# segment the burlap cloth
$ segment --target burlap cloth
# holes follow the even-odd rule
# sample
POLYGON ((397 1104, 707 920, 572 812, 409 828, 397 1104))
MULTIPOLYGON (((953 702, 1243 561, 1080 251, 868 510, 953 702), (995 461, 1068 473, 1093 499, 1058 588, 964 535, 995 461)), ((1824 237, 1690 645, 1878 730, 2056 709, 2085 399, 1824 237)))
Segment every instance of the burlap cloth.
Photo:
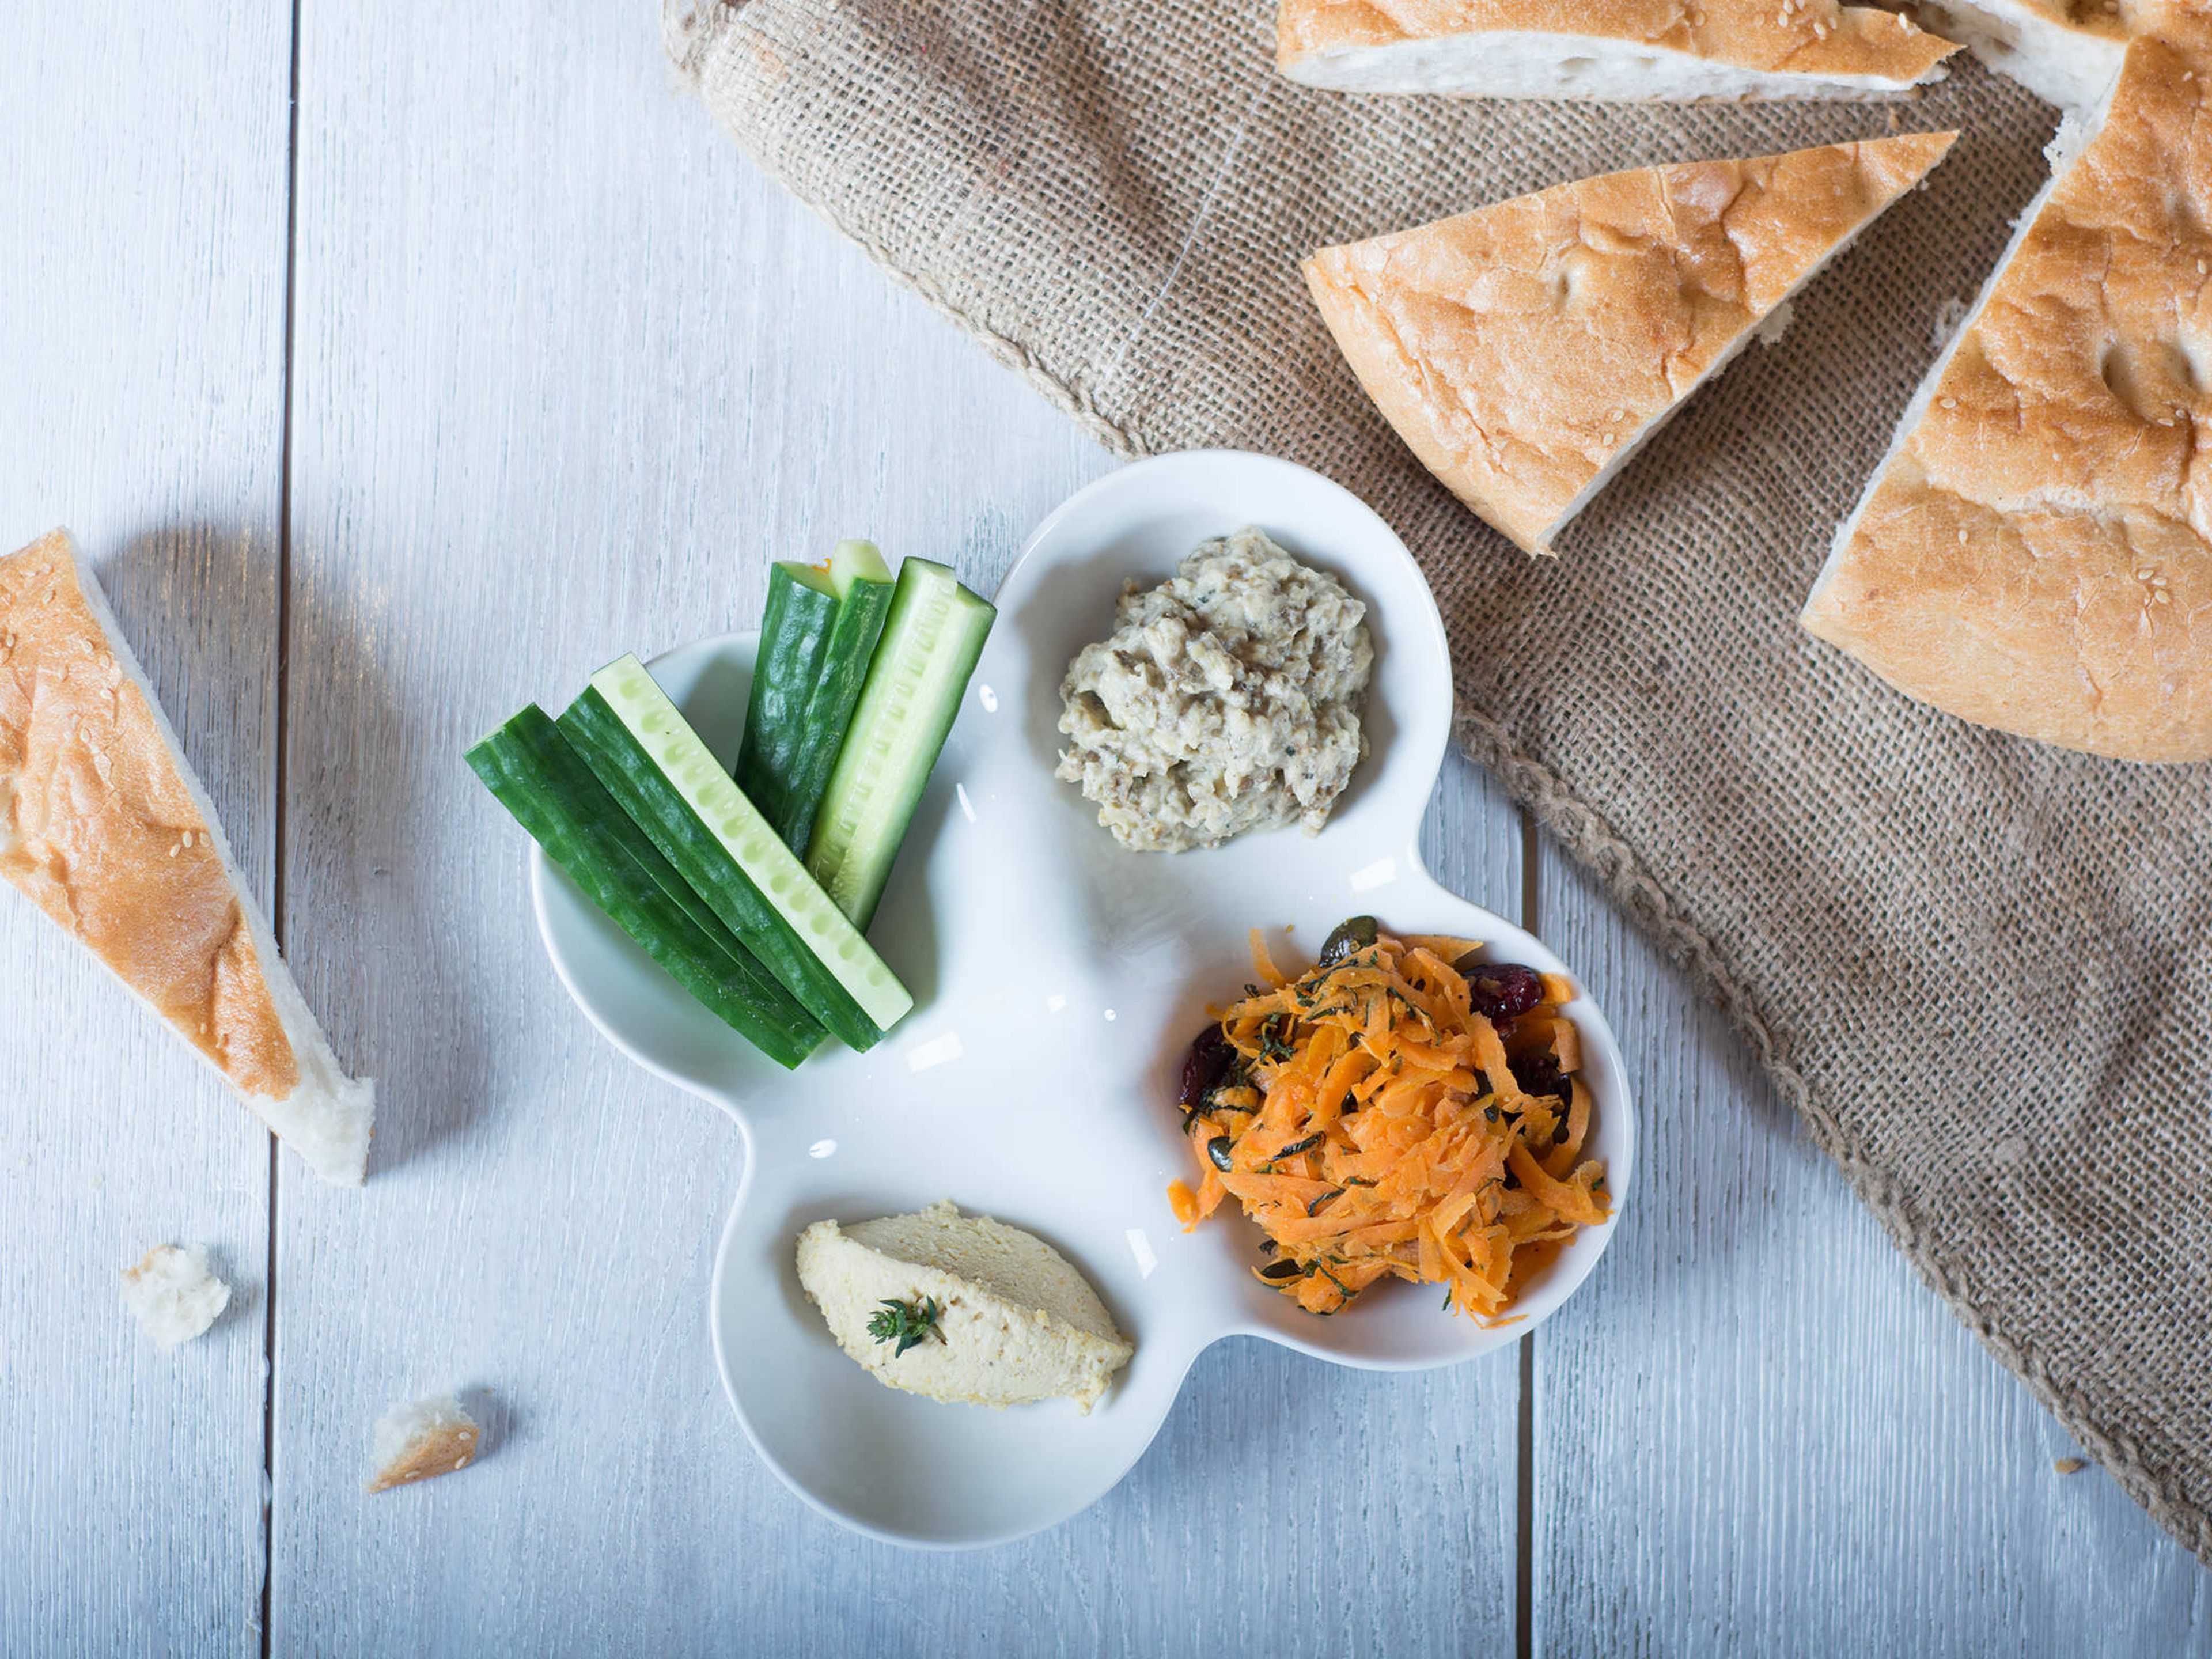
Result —
POLYGON ((1434 585, 1454 647, 1459 738, 1700 982, 1930 1285, 2166 1528, 2212 1561, 2212 1170, 2205 1104, 2212 1091, 2212 769, 2153 769, 2086 758, 1976 729, 1906 701, 1795 624, 1807 588, 1933 352, 1945 302, 1973 295, 2040 179, 2054 112, 1971 64, 1912 105, 1657 108, 1355 98, 1306 90, 1273 72, 1270 0, 750 0, 691 15, 690 0, 666 0, 671 54, 756 161, 1122 456, 1218 445, 1286 455, 1341 481, 1399 530, 1434 585), (1954 155, 1799 301, 1794 327, 1706 389, 1580 520, 1556 562, 1527 559, 1454 501, 1413 460, 1356 387, 1310 303, 1295 267, 1303 253, 1589 173, 1657 161, 1759 154, 1893 130, 1963 127, 1954 155))

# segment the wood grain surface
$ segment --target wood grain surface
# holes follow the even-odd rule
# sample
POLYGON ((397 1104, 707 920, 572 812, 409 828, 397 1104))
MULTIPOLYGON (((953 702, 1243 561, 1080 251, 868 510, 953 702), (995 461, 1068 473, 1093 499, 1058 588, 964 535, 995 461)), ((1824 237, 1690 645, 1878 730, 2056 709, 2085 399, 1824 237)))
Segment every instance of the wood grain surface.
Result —
MULTIPOLYGON (((60 4, 10 8, 0 25, 0 220, 8 248, 0 279, 0 551, 65 522, 76 529, 264 902, 273 873, 289 27, 281 10, 227 6, 107 15, 60 4)), ((263 1273, 267 1249, 268 1138, 201 1060, 10 886, 0 888, 0 1216, 9 1238, 0 1255, 0 1652, 43 1655, 255 1650, 262 1564, 263 1273), (123 1312, 117 1273, 161 1242, 204 1244, 238 1294, 208 1337, 173 1354, 156 1350, 123 1312)))
POLYGON ((0 1207, 27 1236, 0 1267, 0 1652, 1198 1654, 2212 1652, 2212 1580, 2095 1471, 2057 1474, 2064 1437, 1924 1290, 1679 980, 1464 762, 1449 766, 1424 845, 1447 884, 1550 938, 1614 1017, 1640 1096, 1644 1160, 1622 1232, 1601 1273, 1528 1349, 1424 1376, 1370 1376, 1243 1341, 1203 1356, 1156 1446, 1104 1503, 1041 1538, 976 1555, 907 1553, 846 1534, 792 1498, 750 1453, 720 1393, 705 1329, 708 1277, 742 1151, 725 1119, 623 1063, 570 1006, 535 939, 520 838, 459 761, 465 744, 526 698, 559 701, 604 659, 754 622, 768 565, 860 533, 994 584, 1031 524, 1111 463, 1021 386, 765 183, 669 81, 650 4, 298 3, 296 155, 288 149, 295 20, 234 0, 131 24, 37 0, 3 27, 0 197, 16 252, 1 272, 0 526, 11 545, 64 518, 82 533, 258 881, 283 872, 287 945, 343 1055, 379 1076, 383 1114, 367 1189, 331 1190, 269 1153, 252 1121, 21 902, 0 895, 0 958, 21 1013, 0 1030, 0 1207), (168 1237, 216 1244, 245 1304, 199 1345, 161 1356, 123 1318, 113 1270, 168 1237), (362 1492, 372 1421, 396 1398, 459 1387, 488 1421, 485 1455, 463 1475, 371 1498, 362 1492), (271 1306, 268 1541, 263 1536, 264 1316, 271 1306), (288 641, 281 823, 276 696, 279 633, 288 641))

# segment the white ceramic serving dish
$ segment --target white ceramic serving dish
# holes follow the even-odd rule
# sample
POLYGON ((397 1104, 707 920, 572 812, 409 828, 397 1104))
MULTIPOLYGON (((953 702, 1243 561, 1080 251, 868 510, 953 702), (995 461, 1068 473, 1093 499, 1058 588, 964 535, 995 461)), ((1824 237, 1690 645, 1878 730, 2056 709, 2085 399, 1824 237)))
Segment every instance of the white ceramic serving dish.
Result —
MULTIPOLYGON (((828 1047, 793 1073, 768 1063, 683 993, 538 854, 532 882, 540 927, 559 975, 591 1020, 638 1063, 723 1107, 742 1130, 747 1158, 713 1280, 712 1336, 729 1396, 757 1450, 801 1498, 847 1526, 898 1544, 964 1547, 1012 1539, 1070 1517, 1114 1486, 1153 1439, 1197 1353, 1225 1336, 1254 1334, 1334 1362, 1387 1370, 1450 1364, 1516 1340, 1560 1304, 1595 1265, 1618 1220, 1578 1238, 1522 1297, 1519 1323, 1492 1330, 1443 1310, 1428 1290, 1385 1283, 1334 1319, 1310 1316, 1251 1275, 1257 1232, 1230 1207, 1189 1235, 1172 1219, 1164 1189, 1192 1172, 1175 1102, 1181 1058, 1206 1013, 1249 980, 1248 929, 1264 927, 1279 962, 1305 963, 1338 920, 1370 911, 1392 927, 1482 939, 1495 958, 1568 971, 1533 937, 1437 885, 1419 860, 1416 837, 1443 758, 1452 698, 1444 635, 1434 600, 1409 553, 1372 510, 1322 476, 1271 457, 1197 451, 1131 465, 1079 493, 1038 526, 997 596, 1000 617, 870 935, 917 999, 915 1012, 868 1054, 828 1047), (1121 852, 1073 787, 1054 780, 1061 675, 1079 646, 1106 634, 1124 580, 1155 584, 1199 541, 1253 522, 1368 602, 1377 661, 1365 717, 1371 748, 1321 836, 1285 830, 1172 858, 1121 852), (1114 1389, 1089 1417, 1065 1401, 1006 1411, 939 1404, 882 1386, 839 1351, 795 1278, 793 1242, 805 1224, 906 1212, 941 1198, 1034 1231, 1085 1272, 1137 1351, 1114 1389)), ((755 637, 733 635, 671 652, 652 671, 727 764, 740 737, 755 637)), ((1587 998, 1573 1004, 1616 1218, 1631 1189, 1636 1121, 1615 1042, 1587 998)))

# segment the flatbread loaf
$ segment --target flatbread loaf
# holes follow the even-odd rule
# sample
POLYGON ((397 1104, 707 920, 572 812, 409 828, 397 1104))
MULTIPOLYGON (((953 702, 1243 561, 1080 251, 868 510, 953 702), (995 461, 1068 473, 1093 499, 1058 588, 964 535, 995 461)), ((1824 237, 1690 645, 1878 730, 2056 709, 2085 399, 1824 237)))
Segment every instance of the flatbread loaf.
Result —
POLYGON ((1548 553, 1554 536, 1686 398, 1733 357, 1801 287, 1946 153, 1956 134, 1933 132, 1765 157, 1638 169, 1577 181, 1421 228, 1316 252, 1303 268, 1322 314, 1363 386, 1420 459, 1472 508, 1528 552, 1548 553))
POLYGON ((1838 540, 1804 611, 1802 623, 1909 695, 1980 724, 2094 753, 2137 761, 2179 762, 2212 757, 2212 520, 2207 442, 2212 422, 2212 54, 2204 40, 2142 38, 2130 44, 2111 104, 2084 129, 2087 141, 2026 215, 2012 250, 1906 414, 1896 443, 1838 540))
POLYGON ((1316 87, 1357 92, 1624 100, 1893 97, 1942 74, 1939 65, 1956 47, 1889 11, 1832 0, 1707 0, 1687 7, 1676 0, 1279 0, 1278 66, 1288 77, 1316 87))
POLYGON ((294 983, 202 790, 94 579, 65 532, 57 531, 0 561, 0 871, 176 1030, 320 1177, 348 1185, 362 1182, 372 1128, 374 1087, 345 1077, 294 983))

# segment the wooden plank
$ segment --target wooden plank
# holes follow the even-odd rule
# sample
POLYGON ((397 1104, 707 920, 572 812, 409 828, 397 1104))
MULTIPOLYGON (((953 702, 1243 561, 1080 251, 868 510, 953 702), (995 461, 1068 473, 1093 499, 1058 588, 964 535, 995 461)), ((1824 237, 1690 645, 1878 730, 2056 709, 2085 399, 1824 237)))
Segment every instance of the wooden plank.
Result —
MULTIPOLYGON (((524 697, 558 698, 608 656, 750 621, 769 562, 860 532, 993 582, 1031 522, 1109 462, 1026 391, 753 174, 700 110, 672 96, 643 11, 508 4, 478 9, 306 7, 301 57, 291 900, 299 922, 356 940, 361 968, 321 961, 312 985, 386 1089, 383 1127, 366 1202, 285 1181, 272 1622, 278 1650, 693 1650, 805 1638, 825 1650, 963 1651, 979 1632, 1066 1632, 1076 1647, 1169 1651, 1266 1639, 1291 1651, 1439 1651, 1510 1630, 1512 1358, 1430 1378, 1369 1378, 1246 1343, 1206 1355, 1158 1446, 1105 1505, 1047 1537, 986 1556, 917 1556, 864 1543, 805 1510, 750 1455, 719 1391, 704 1328, 708 1276, 740 1149, 715 1114, 632 1071, 585 1026, 554 982, 528 920, 520 839, 459 764, 459 747, 524 697), (369 1424, 386 1401, 422 1388, 474 1384, 499 1404, 495 1444, 478 1468, 431 1486, 365 1499, 359 1492, 369 1424), (1244 1483, 1277 1440, 1321 1448, 1244 1483)), ((1431 839, 1446 879, 1510 907, 1520 884, 1513 821, 1462 773, 1431 839)))
MULTIPOLYGON (((273 867, 277 533, 282 415, 289 20, 282 8, 190 8, 118 13, 43 0, 11 9, 0 72, 0 217, 9 252, 0 277, 10 354, 0 386, 0 551, 65 521, 77 532, 264 902, 273 867)), ((0 890, 0 962, 11 992, 0 1040, 0 1209, 17 1238, 0 1265, 0 1450, 9 1513, 0 1526, 0 1653, 241 1652, 258 1645, 268 1138, 200 1061, 12 889, 0 890), (232 1309, 205 1339, 167 1355, 138 1334, 121 1307, 115 1274, 160 1241, 207 1243, 237 1289, 232 1309)))
POLYGON ((2212 1578, 2094 1467, 2066 1476, 2052 1466, 2075 1451, 2057 1425, 1927 1289, 1752 1066, 1722 1022, 1547 843, 1538 908, 1544 936, 1580 968, 1619 1031, 1641 1098, 1642 1164, 1623 1230, 1597 1274, 1536 1339, 1535 1650, 1542 1654, 2199 1653, 2212 1651, 2212 1578))

